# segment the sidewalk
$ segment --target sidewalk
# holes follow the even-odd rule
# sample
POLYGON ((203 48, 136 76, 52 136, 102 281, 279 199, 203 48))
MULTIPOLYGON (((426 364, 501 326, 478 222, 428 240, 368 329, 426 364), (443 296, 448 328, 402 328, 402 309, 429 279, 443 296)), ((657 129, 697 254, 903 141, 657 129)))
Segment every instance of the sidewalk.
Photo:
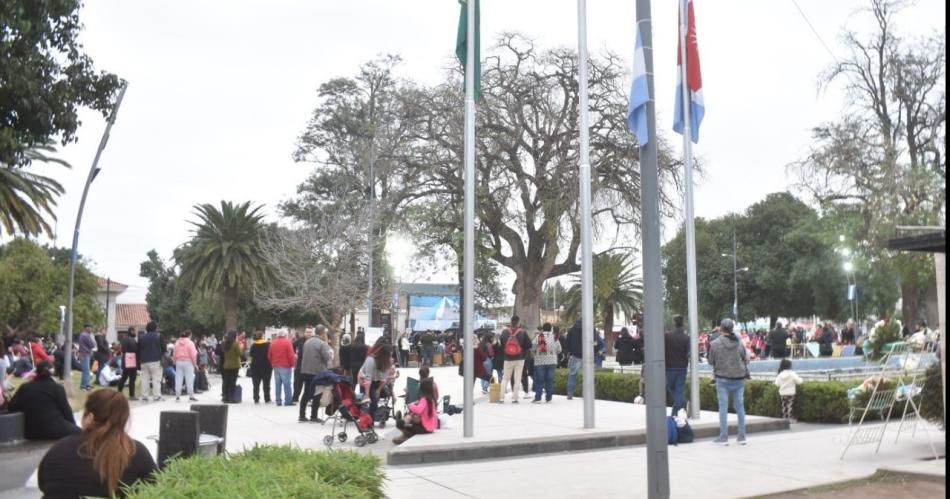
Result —
MULTIPOLYGON (((669 448, 671 497, 734 498, 767 494, 866 477, 883 467, 914 466, 932 453, 922 432, 918 431, 916 438, 902 435, 900 443, 894 444, 895 431, 888 431, 879 453, 875 455, 873 444, 851 448, 844 460, 839 460, 848 429, 842 426, 812 431, 775 432, 749 436, 749 446, 719 447, 705 440, 669 448)), ((547 498, 605 497, 646 497, 646 447, 640 447, 446 464, 442 465, 388 466, 388 494, 392 499, 451 498, 492 498, 502 494, 509 497, 537 497, 542 490, 547 498)), ((930 427, 940 454, 945 453, 945 434, 935 427, 930 427)), ((943 468, 944 460, 929 465, 932 469, 943 468)))
MULTIPOLYGON (((473 437, 463 438, 462 415, 450 417, 450 426, 427 435, 415 436, 388 453, 387 464, 404 465, 532 455, 554 452, 600 449, 644 444, 646 440, 646 405, 595 400, 595 429, 583 429, 583 401, 580 397, 569 400, 562 396, 555 396, 551 403, 533 404, 530 399, 521 399, 517 405, 509 401, 503 404, 490 404, 483 395, 475 400, 473 437)), ((689 421, 697 439, 711 439, 719 434, 718 412, 702 411, 699 420, 689 421)), ((746 416, 746 430, 750 436, 763 431, 786 430, 789 426, 785 420, 755 416, 746 416)), ((735 414, 729 414, 730 433, 735 434, 736 420, 735 414)), ((665 421, 661 432, 666 435, 665 421)))

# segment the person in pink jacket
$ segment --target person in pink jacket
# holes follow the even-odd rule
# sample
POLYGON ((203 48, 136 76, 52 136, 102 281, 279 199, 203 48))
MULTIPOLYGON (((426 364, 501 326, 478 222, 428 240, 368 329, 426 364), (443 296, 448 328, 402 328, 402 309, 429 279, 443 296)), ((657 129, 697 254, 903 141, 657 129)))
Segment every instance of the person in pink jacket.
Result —
POLYGON ((197 367, 197 350, 191 338, 191 330, 184 330, 174 345, 172 358, 175 365, 175 385, 176 401, 180 401, 182 384, 184 381, 190 401, 198 401, 194 396, 194 387, 195 375, 197 367))
POLYGON ((421 379, 419 389, 419 400, 409 405, 407 413, 403 419, 397 419, 397 427, 403 434, 393 439, 393 444, 398 445, 414 435, 431 433, 435 431, 439 426, 433 377, 421 379))

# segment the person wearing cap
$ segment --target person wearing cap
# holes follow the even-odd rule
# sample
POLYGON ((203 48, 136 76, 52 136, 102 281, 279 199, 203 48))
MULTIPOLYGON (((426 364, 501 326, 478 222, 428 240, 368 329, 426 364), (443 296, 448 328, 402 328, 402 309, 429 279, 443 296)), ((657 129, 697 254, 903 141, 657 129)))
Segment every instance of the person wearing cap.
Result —
POLYGON ((293 346, 287 336, 287 332, 283 330, 279 330, 275 339, 271 343, 267 355, 269 361, 273 369, 274 377, 274 386, 275 402, 277 406, 293 404, 292 392, 293 394, 292 372, 296 363, 296 357, 293 346))
POLYGON ((720 434, 715 443, 722 445, 728 445, 728 402, 731 395, 738 422, 737 440, 740 445, 746 445, 744 398, 744 383, 748 376, 748 370, 747 365, 749 360, 745 349, 734 333, 734 322, 729 319, 724 319, 720 326, 720 337, 711 343, 708 362, 713 368, 717 391, 720 427, 720 434))

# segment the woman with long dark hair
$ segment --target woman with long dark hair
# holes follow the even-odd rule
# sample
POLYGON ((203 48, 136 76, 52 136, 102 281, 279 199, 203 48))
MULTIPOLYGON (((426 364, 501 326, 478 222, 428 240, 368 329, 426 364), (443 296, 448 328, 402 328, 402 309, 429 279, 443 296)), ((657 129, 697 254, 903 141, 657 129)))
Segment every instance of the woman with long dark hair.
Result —
POLYGON ((375 416, 378 406, 379 399, 382 391, 390 377, 390 369, 392 366, 392 347, 387 344, 384 344, 375 351, 373 355, 367 357, 360 371, 361 384, 364 388, 364 393, 368 392, 371 400, 370 409, 370 414, 375 416))
POLYGON ((23 412, 25 422, 24 435, 27 439, 36 440, 55 440, 78 433, 80 429, 76 426, 74 417, 63 387, 52 379, 52 364, 47 361, 37 362, 34 379, 19 387, 9 405, 9 412, 23 412))
POLYGON ((414 435, 431 433, 438 428, 438 416, 436 410, 436 398, 433 378, 429 377, 420 380, 419 395, 419 400, 409 405, 407 413, 403 419, 397 420, 397 427, 403 434, 393 439, 393 444, 398 445, 414 435))
POLYGON ((232 330, 227 333, 222 349, 223 353, 222 374, 222 400, 226 403, 238 403, 234 397, 237 377, 241 364, 241 359, 243 350, 240 344, 237 340, 237 332, 232 330))
POLYGON ((87 398, 82 423, 82 433, 64 438, 55 443, 46 453, 38 466, 38 484, 45 497, 105 497, 124 496, 121 486, 130 486, 139 480, 148 479, 156 469, 156 465, 148 450, 142 443, 132 439, 125 431, 130 413, 128 401, 122 393, 109 389, 93 391, 87 398))

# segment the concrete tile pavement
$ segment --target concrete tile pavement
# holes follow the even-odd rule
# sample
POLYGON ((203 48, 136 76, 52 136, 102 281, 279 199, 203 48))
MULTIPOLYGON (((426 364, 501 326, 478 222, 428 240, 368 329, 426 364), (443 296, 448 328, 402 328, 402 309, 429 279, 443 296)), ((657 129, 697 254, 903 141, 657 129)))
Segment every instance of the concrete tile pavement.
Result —
MULTIPOLYGON (((839 460, 847 432, 845 426, 812 431, 782 432, 752 435, 748 446, 721 447, 705 441, 669 447, 671 497, 735 498, 771 493, 866 477, 882 467, 912 465, 930 454, 930 447, 920 431, 915 438, 902 436, 900 443, 893 444, 895 432, 889 431, 878 455, 869 445, 852 448, 844 460, 839 460)), ((390 478, 387 490, 391 499, 459 497, 492 498, 502 495, 516 497, 537 497, 542 490, 545 497, 646 497, 646 450, 643 446, 610 450, 434 465, 386 467, 390 478)), ((934 428, 938 451, 945 452, 945 435, 934 428)))

